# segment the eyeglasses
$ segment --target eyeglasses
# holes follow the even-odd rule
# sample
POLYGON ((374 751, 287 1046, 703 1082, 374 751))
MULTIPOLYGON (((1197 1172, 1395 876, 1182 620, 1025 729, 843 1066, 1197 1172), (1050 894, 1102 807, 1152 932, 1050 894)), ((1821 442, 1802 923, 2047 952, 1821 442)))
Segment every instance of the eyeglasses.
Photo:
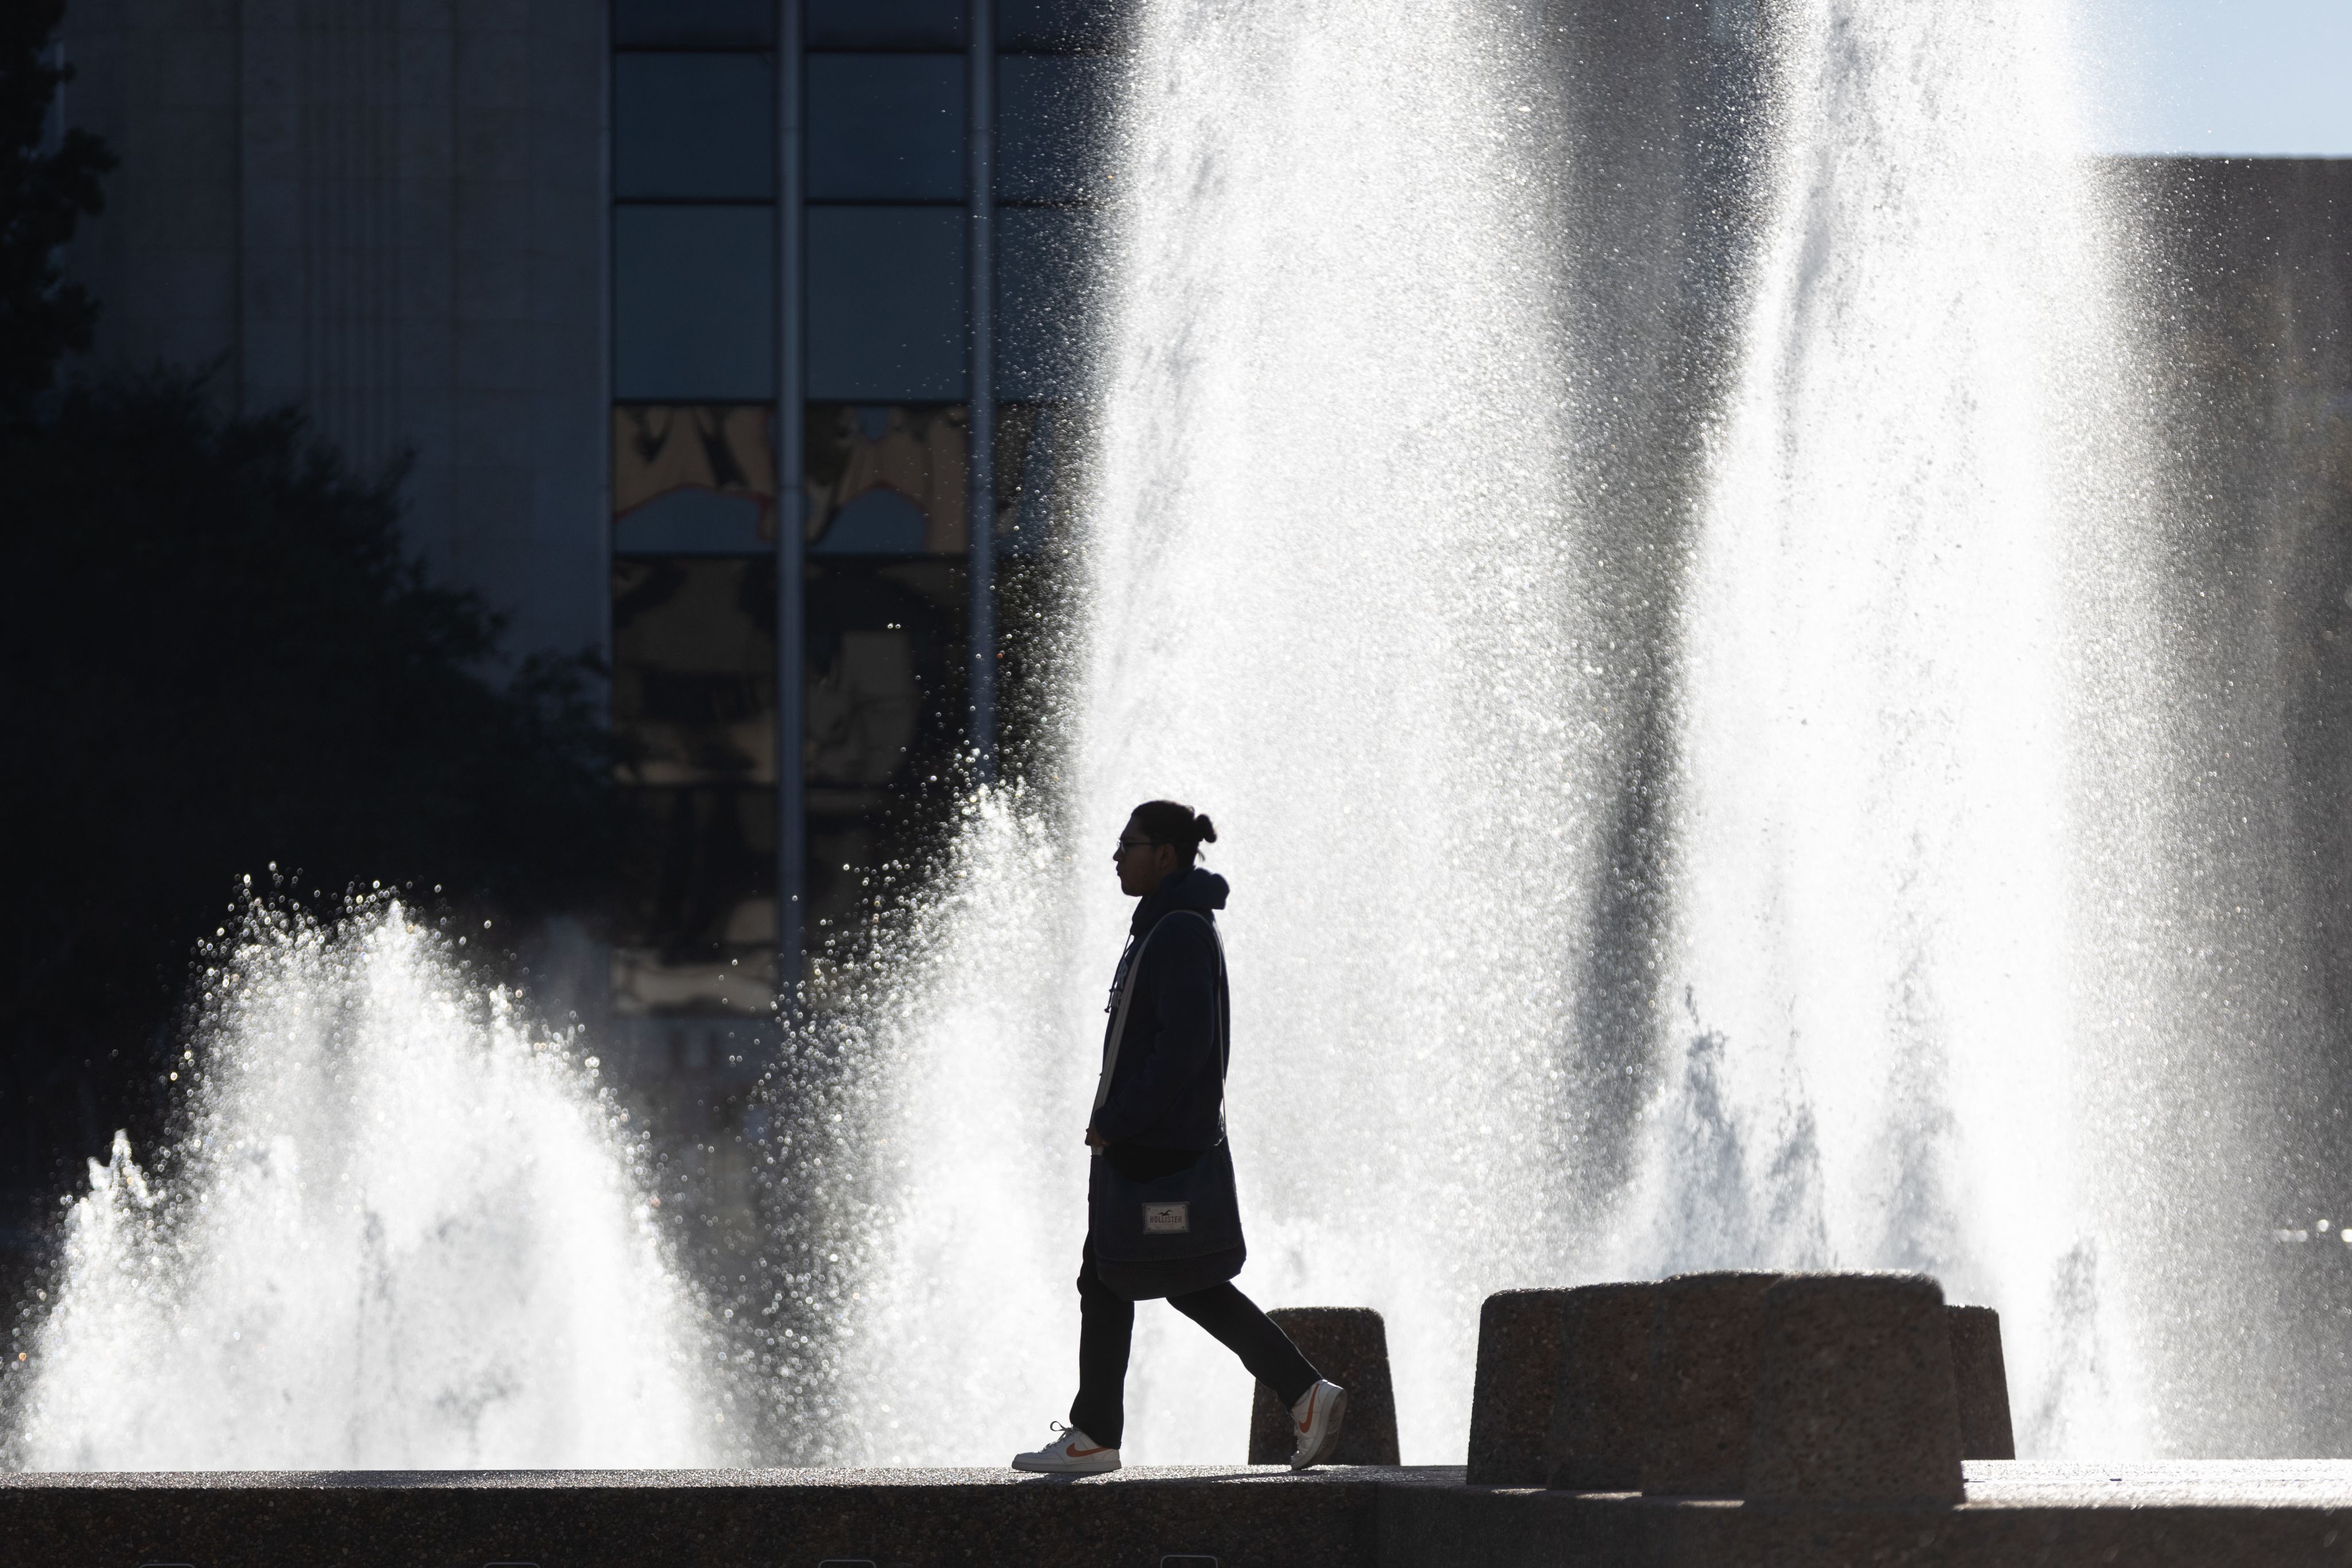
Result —
POLYGON ((1122 857, 1132 851, 1151 847, 1156 847, 1157 841, 1146 840, 1130 840, 1123 837, 1118 840, 1115 858, 1122 857))

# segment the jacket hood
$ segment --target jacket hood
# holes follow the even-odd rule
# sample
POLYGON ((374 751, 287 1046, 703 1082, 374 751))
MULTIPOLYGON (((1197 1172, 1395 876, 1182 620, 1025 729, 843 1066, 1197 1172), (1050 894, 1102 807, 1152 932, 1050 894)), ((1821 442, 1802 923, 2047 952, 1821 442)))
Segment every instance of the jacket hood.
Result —
POLYGON ((1171 874, 1160 887, 1139 901, 1130 929, 1139 933, 1148 928, 1163 915, 1177 909, 1218 910, 1225 906, 1230 887, 1226 879, 1202 867, 1195 866, 1171 874))

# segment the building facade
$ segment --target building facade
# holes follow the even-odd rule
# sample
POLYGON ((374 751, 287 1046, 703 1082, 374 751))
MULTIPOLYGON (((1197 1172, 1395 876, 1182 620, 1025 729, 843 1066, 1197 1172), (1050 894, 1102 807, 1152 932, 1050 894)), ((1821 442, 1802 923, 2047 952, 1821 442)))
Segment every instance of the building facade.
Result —
POLYGON ((642 810, 610 946, 573 956, 574 988, 635 1077, 747 1085, 774 1039, 779 982, 839 958, 937 836, 952 792, 994 768, 1003 580, 1044 551, 1066 494, 1087 250, 1117 18, 1101 0, 611 0, 604 5, 520 0, 75 0, 60 38, 76 73, 64 117, 108 138, 122 163, 68 263, 104 304, 95 362, 206 368, 223 402, 249 413, 292 403, 363 470, 405 459, 406 528, 431 569, 507 615, 512 650, 594 648, 609 661, 625 785, 642 810))

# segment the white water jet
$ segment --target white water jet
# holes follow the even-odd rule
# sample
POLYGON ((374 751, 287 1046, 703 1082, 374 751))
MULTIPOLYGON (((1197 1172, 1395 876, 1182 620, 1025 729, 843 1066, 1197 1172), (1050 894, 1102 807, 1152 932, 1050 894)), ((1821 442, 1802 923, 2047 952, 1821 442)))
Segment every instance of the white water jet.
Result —
POLYGON ((23 1364, 11 1462, 33 1469, 420 1469, 646 1466, 711 1463, 731 1445, 704 1383, 695 1302, 666 1266, 617 1116, 561 1041, 530 1030, 506 994, 472 988, 442 939, 392 904, 355 912, 336 930, 256 910, 232 954, 209 977, 205 1019, 177 1071, 194 1103, 184 1136, 157 1176, 143 1171, 121 1136, 69 1215, 63 1274, 23 1364))
MULTIPOLYGON (((976 808, 948 884, 900 948, 864 1066, 883 1082, 870 1133, 888 1168, 856 1281, 844 1411, 878 1413, 842 1458, 997 1463, 1066 1413, 1075 1385, 1087 1101, 1125 915, 1109 857, 1128 810, 1165 795, 1211 813, 1223 836, 1206 862, 1234 883, 1224 923, 1235 998, 1229 1113, 1252 1260, 1237 1282, 1263 1304, 1368 1304, 1386 1313, 1406 1459, 1459 1459, 1478 1302, 1490 1289, 1544 1279, 1589 1215, 1570 1202, 1576 1163, 1559 1115, 1575 934, 1587 898, 1591 725, 1573 612, 1579 538, 1559 473, 1564 395, 1545 193, 1503 25, 1469 8, 1333 2, 1273 7, 1239 3, 1147 5, 1125 92, 1079 626, 1054 827, 999 799, 976 808)), ((1161 1305, 1139 1312, 1126 1451, 1135 1462, 1237 1460, 1251 1384, 1226 1351, 1161 1305)))
POLYGON ((2148 452, 2129 397, 2116 245, 2084 155, 2063 13, 2031 1, 1943 7, 1798 0, 1774 12, 1774 146, 1740 380, 1727 417, 1682 619, 1682 762, 1675 829, 1667 1089, 1655 1103, 1647 1163, 1615 1263, 1630 1273, 1723 1266, 1921 1269, 2002 1313, 2021 1452, 2128 1457, 2157 1444, 2133 1296, 2135 1260, 2115 1226, 2141 1150, 2108 1133, 2116 1100, 2150 1093, 2147 1060, 2120 1061, 2112 1014, 2160 1009, 2163 998, 2125 995, 2136 980, 2116 904, 2147 894, 2151 804, 2165 790, 2149 582, 2158 530, 2132 478, 2148 452))

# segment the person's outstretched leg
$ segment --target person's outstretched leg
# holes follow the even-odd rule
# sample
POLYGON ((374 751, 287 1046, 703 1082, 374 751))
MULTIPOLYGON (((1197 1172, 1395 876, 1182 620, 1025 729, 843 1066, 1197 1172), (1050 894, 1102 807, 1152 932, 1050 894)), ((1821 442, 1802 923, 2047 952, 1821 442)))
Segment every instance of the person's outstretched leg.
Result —
POLYGON ((1319 1381, 1319 1374, 1282 1331, 1236 1287, 1228 1281, 1201 1291, 1168 1298, 1169 1304, 1191 1318, 1234 1353, 1256 1379, 1274 1390, 1286 1407, 1295 1405, 1319 1381))
POLYGON ((1069 1414, 1069 1424, 1105 1448, 1118 1449, 1123 1437, 1123 1386, 1129 1356, 1135 1302, 1110 1291, 1101 1281, 1090 1246, 1085 1251, 1077 1285, 1081 1299, 1080 1387, 1069 1414))
POLYGON ((1120 1469, 1118 1448, 1123 1434, 1123 1388, 1134 1314, 1134 1302, 1109 1291, 1101 1281, 1090 1247, 1085 1250, 1077 1283, 1081 1300, 1080 1388, 1071 1408, 1068 1427, 1055 1422, 1053 1434, 1040 1449, 1017 1454, 1010 1463, 1017 1470, 1051 1473, 1098 1473, 1120 1469))

